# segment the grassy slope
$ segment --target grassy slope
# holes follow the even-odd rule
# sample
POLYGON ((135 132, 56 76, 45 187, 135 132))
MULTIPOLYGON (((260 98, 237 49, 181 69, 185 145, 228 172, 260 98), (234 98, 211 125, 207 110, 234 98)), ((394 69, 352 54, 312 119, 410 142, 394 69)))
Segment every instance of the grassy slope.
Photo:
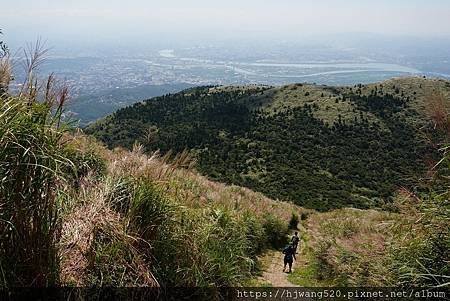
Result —
POLYGON ((296 285, 321 287, 328 286, 373 287, 396 286, 414 287, 425 286, 449 287, 450 231, 448 225, 450 206, 448 199, 448 188, 437 194, 433 192, 426 194, 421 198, 406 190, 400 190, 395 197, 395 213, 371 210, 361 210, 346 208, 323 213, 313 213, 302 225, 301 230, 302 246, 294 272, 288 279, 296 285))
POLYGON ((297 226, 301 239, 296 260, 293 266, 293 273, 287 275, 281 272, 282 262, 280 250, 273 249, 261 255, 261 262, 263 270, 273 274, 262 273, 249 284, 256 286, 277 286, 273 282, 280 278, 287 278, 288 283, 281 286, 320 287, 363 287, 379 287, 395 285, 391 245, 396 237, 393 230, 396 224, 408 225, 405 219, 411 217, 407 214, 393 213, 371 210, 361 210, 349 208, 344 208, 324 213, 318 212, 313 212, 297 226))
MULTIPOLYGON (((256 267, 255 259, 246 250, 254 246, 246 246, 247 218, 254 219, 254 234, 261 244, 259 252, 268 246, 266 239, 267 233, 257 237, 259 231, 266 229, 268 220, 278 220, 280 229, 273 229, 275 235, 283 237, 292 214, 300 214, 308 211, 289 203, 278 202, 244 188, 209 181, 190 168, 192 162, 184 153, 169 162, 156 154, 148 156, 138 147, 131 152, 123 149, 107 150, 90 138, 76 134, 70 143, 78 152, 95 154, 107 161, 107 173, 101 178, 90 176, 83 178, 76 189, 66 187, 60 255, 61 259, 60 275, 62 283, 72 285, 111 285, 115 286, 134 285, 221 285, 238 284, 245 280, 256 267), (171 211, 154 216, 162 221, 151 224, 164 233, 163 240, 157 236, 148 237, 131 227, 133 216, 116 208, 127 203, 126 192, 132 179, 146 180, 136 187, 151 182, 163 197, 163 205, 171 206, 171 211), (168 252, 177 259, 170 265, 163 256, 168 252), (135 243, 145 238, 150 248, 135 243), (162 255, 157 250, 167 243, 173 246, 166 245, 162 255), (149 250, 154 258, 149 262, 146 254, 149 250), (165 271, 165 267, 170 268, 175 274, 165 271), (243 249, 233 244, 243 244, 243 249), (226 230, 229 222, 232 229, 226 230), (223 232, 224 237, 215 237, 223 232), (165 232, 165 228, 170 229, 171 233, 165 232), (229 235, 237 235, 235 239, 229 235)), ((158 199, 149 202, 158 207, 158 199)), ((139 211, 139 216, 146 213, 139 211)))
POLYGON ((345 208, 329 212, 312 214, 304 224, 304 230, 302 234, 302 250, 298 257, 295 272, 288 277, 291 282, 302 286, 385 286, 391 284, 391 273, 389 263, 389 252, 388 247, 393 237, 392 230, 394 223, 400 219, 400 215, 380 211, 349 209, 345 208))
MULTIPOLYGON (((409 97, 412 101, 412 107, 425 115, 425 105, 427 102, 427 97, 435 93, 442 93, 449 100, 450 92, 450 82, 442 79, 428 79, 421 77, 399 77, 377 83, 362 85, 356 85, 352 87, 336 87, 307 84, 294 84, 272 89, 266 92, 267 100, 262 102, 265 110, 269 112, 283 110, 283 107, 291 107, 302 106, 305 104, 317 104, 320 109, 313 114, 318 118, 331 124, 338 119, 338 115, 342 115, 343 119, 351 121, 355 116, 359 116, 360 110, 354 105, 348 102, 338 101, 342 99, 342 95, 351 92, 356 92, 359 88, 361 91, 361 95, 369 95, 375 88, 383 90, 385 94, 402 95, 409 97)), ((375 115, 366 112, 363 112, 371 121, 380 121, 375 115)), ((450 106, 450 99, 447 105, 450 106)))
MULTIPOLYGON (((303 209, 290 203, 278 202, 244 188, 209 181, 192 170, 192 161, 185 152, 172 159, 154 154, 150 156, 143 153, 142 147, 135 146, 131 152, 124 149, 107 150, 93 139, 80 134, 64 135, 46 124, 47 118, 41 118, 43 128, 58 135, 56 151, 67 156, 71 163, 61 165, 61 176, 47 175, 53 191, 49 194, 38 192, 42 197, 53 202, 52 209, 59 213, 56 223, 58 230, 51 242, 52 249, 58 250, 57 264, 40 261, 51 269, 58 268, 56 284, 87 286, 139 286, 182 285, 219 286, 240 284, 251 276, 256 266, 256 256, 277 239, 278 247, 282 245, 292 214, 308 214, 309 218, 302 228, 302 237, 306 246, 302 248, 302 259, 306 259, 290 280, 300 285, 378 285, 407 284, 447 285, 449 249, 448 220, 448 190, 437 192, 422 200, 405 190, 400 204, 396 204, 397 214, 371 210, 341 209, 325 213, 319 213, 303 209), (59 217, 62 221, 61 236, 59 230, 59 217), (392 231, 397 225, 400 236, 392 231), (389 244, 394 245, 393 254, 389 244)), ((26 130, 37 126, 36 118, 22 118, 37 110, 45 117, 52 111, 36 103, 31 106, 18 100, 20 110, 15 116, 26 125, 19 128, 5 126, 5 133, 13 133, 12 138, 25 129, 25 139, 30 136, 26 130)), ((5 173, 11 170, 7 164, 16 162, 14 143, 2 144, 3 154, 11 153, 13 159, 2 161, 5 173)), ((31 207, 35 212, 47 216, 49 212, 47 207, 31 207)), ((26 168, 17 170, 29 174, 30 166, 25 163, 13 165, 26 168)), ((6 239, 1 245, 10 251, 11 242, 6 239)), ((30 187, 43 189, 39 182, 31 182, 30 187)), ((24 218, 23 231, 31 223, 24 218)), ((44 148, 50 146, 50 142, 43 140, 44 148)), ((40 160, 45 163, 48 155, 44 154, 40 160)), ((36 192, 29 198, 36 203, 36 192)), ((24 210, 22 203, 13 209, 24 210)), ((2 191, 11 190, 9 185, 5 185, 2 191)), ((448 172, 442 175, 448 182, 448 172)), ((33 168, 42 168, 39 162, 33 168)), ((3 203, 10 204, 8 197, 3 203)), ((448 157, 443 166, 448 166, 448 157)))

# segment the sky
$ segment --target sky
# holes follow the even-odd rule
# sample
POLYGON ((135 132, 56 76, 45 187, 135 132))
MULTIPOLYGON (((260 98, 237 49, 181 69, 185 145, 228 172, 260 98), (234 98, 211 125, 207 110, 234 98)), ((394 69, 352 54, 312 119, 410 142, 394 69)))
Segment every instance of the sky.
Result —
POLYGON ((20 0, 9 1, 2 0, 0 15, 0 27, 10 42, 19 43, 40 36, 52 41, 63 40, 70 40, 78 42, 88 42, 118 39, 127 42, 150 38, 169 39, 225 39, 255 37, 266 38, 299 39, 305 35, 309 36, 340 33, 365 32, 381 34, 429 37, 450 37, 450 1, 446 0, 274 0, 145 0, 20 0))

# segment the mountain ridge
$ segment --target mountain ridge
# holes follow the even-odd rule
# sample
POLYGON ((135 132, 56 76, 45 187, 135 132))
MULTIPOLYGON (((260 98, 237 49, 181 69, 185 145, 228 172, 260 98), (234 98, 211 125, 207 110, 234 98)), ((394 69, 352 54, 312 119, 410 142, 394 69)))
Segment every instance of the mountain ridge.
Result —
POLYGON ((150 99, 120 110, 106 118, 86 128, 86 132, 93 135, 111 147, 122 146, 130 148, 136 142, 142 143, 149 152, 160 148, 161 152, 191 150, 199 162, 199 171, 212 179, 231 184, 242 185, 263 193, 272 198, 292 201, 299 205, 321 210, 351 206, 362 208, 384 207, 397 187, 412 185, 426 169, 424 158, 433 160, 433 151, 425 142, 419 129, 427 124, 426 102, 429 95, 440 93, 446 96, 450 94, 450 81, 410 77, 393 79, 380 83, 342 87, 322 86, 311 84, 296 84, 279 87, 257 86, 211 86, 194 88, 175 94, 150 99))

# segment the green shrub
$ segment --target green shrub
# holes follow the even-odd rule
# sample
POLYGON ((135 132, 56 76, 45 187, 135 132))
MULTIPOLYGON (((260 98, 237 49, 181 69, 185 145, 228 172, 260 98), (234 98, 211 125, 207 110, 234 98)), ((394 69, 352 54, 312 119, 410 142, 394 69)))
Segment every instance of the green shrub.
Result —
POLYGON ((135 187, 131 200, 130 207, 128 211, 128 217, 130 220, 131 224, 135 226, 139 236, 145 240, 150 241, 154 240, 158 235, 158 231, 160 231, 160 227, 163 227, 168 220, 169 222, 174 213, 169 201, 159 189, 157 186, 147 179, 143 178, 136 180, 135 187))
POLYGON ((288 231, 288 227, 285 223, 275 216, 269 213, 264 215, 264 223, 263 225, 267 239, 267 242, 271 244, 274 248, 280 248, 284 246, 288 242, 287 235, 288 231))
POLYGON ((106 174, 106 161, 98 154, 94 151, 90 150, 86 152, 82 152, 76 149, 68 146, 65 150, 65 156, 70 159, 73 165, 68 171, 72 178, 76 181, 86 176, 90 173, 95 177, 98 178, 106 174))
POLYGON ((293 229, 294 230, 298 229, 299 217, 296 213, 292 213, 291 220, 290 218, 289 225, 289 229, 293 229))
POLYGON ((333 267, 329 261, 329 253, 332 246, 332 242, 328 240, 320 241, 313 252, 313 259, 314 257, 313 265, 314 273, 316 278, 321 281, 326 280, 332 279, 336 276, 334 274, 333 267))
POLYGON ((302 212, 300 218, 303 222, 305 220, 308 219, 309 215, 309 213, 307 212, 302 212))
POLYGON ((260 219, 251 213, 247 213, 243 216, 243 221, 245 225, 246 232, 246 238, 248 245, 248 254, 252 259, 256 259, 256 255, 260 254, 266 245, 267 243, 267 238, 265 234, 265 230, 262 223, 260 219))

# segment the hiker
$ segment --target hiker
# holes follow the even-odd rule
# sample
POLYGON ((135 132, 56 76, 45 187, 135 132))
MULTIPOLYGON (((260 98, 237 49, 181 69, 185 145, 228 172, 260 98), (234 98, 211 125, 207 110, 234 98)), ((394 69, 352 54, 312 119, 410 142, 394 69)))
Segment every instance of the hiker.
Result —
POLYGON ((295 232, 295 235, 291 238, 291 242, 294 248, 295 254, 297 254, 297 249, 299 242, 300 239, 298 235, 298 232, 295 232))
POLYGON ((296 260, 295 254, 295 250, 292 244, 291 244, 283 250, 283 254, 285 254, 284 259, 284 265, 283 272, 285 272, 287 264, 289 264, 289 272, 287 273, 291 273, 292 271, 292 266, 294 258, 296 260))

